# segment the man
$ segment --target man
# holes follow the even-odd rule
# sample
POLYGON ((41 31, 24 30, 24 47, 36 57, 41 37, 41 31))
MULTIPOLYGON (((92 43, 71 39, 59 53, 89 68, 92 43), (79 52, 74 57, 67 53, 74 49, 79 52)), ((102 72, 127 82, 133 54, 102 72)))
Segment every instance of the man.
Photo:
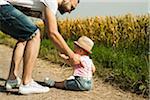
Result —
POLYGON ((18 84, 19 86, 19 93, 24 94, 37 93, 41 93, 48 92, 49 88, 42 86, 35 82, 32 78, 32 72, 34 65, 35 67, 35 62, 38 55, 40 43, 40 33, 38 28, 32 23, 30 19, 18 10, 9 3, 10 1, 13 5, 23 6, 21 7, 28 7, 32 9, 30 10, 40 11, 44 14, 44 18, 48 31, 48 35, 50 39, 58 49, 60 52, 65 54, 69 56, 72 61, 72 63, 79 63, 79 60, 77 59, 77 55, 70 49, 58 31, 57 26, 57 21, 55 16, 57 9, 62 15, 66 12, 70 13, 73 9, 74 10, 79 2, 78 0, 25 0, 0 0, 0 30, 18 40, 14 49, 11 64, 11 66, 7 82, 5 83, 6 89, 11 89, 17 87, 18 84), (22 82, 20 82, 20 78, 18 76, 19 66, 22 59, 23 59, 23 67, 22 82))

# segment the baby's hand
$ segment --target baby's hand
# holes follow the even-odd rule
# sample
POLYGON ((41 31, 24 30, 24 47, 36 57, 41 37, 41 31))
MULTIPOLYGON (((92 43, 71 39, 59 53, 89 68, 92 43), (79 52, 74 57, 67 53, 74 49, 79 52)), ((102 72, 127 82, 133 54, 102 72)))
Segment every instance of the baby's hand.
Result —
POLYGON ((78 54, 74 54, 73 58, 70 58, 70 61, 72 65, 75 65, 80 64, 80 55, 78 54))
POLYGON ((68 60, 69 58, 67 55, 59 53, 59 56, 64 59, 68 60))

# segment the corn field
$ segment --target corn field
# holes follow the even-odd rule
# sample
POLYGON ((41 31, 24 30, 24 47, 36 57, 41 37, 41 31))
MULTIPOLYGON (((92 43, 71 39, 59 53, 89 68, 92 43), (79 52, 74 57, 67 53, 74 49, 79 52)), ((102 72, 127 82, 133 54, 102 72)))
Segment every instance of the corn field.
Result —
POLYGON ((124 48, 132 47, 137 48, 140 46, 144 47, 144 48, 148 49, 148 40, 150 24, 150 14, 140 15, 135 16, 131 14, 126 14, 128 15, 120 16, 116 16, 118 17, 113 16, 107 17, 96 17, 84 19, 78 19, 74 20, 72 19, 60 20, 58 23, 59 29, 61 34, 63 34, 63 37, 66 39, 70 38, 72 39, 76 39, 80 36, 85 35, 89 37, 97 43, 99 44, 103 44, 107 46, 111 46, 116 47, 120 46, 124 48))

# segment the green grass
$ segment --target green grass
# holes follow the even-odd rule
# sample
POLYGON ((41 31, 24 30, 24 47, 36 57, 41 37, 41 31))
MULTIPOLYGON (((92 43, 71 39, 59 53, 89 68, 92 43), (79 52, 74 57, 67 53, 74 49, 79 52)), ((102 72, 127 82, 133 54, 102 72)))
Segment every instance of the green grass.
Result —
POLYGON ((129 89, 135 92, 138 92, 147 94, 145 90, 148 90, 148 79, 149 71, 148 73, 149 68, 148 67, 147 57, 143 55, 137 55, 132 52, 134 51, 130 51, 127 49, 121 50, 116 48, 110 47, 106 47, 102 45, 100 46, 96 45, 93 50, 94 53, 91 55, 95 62, 96 62, 97 68, 97 73, 100 77, 104 77, 105 80, 110 82, 114 82, 118 84, 121 88, 126 89, 124 88, 129 89), (141 88, 142 87, 144 88, 141 88))
MULTIPOLYGON (((51 41, 48 39, 42 39, 41 44, 39 57, 42 58, 49 60, 52 62, 57 63, 61 63, 64 61, 61 59, 60 58, 58 55, 58 51, 51 41)), ((70 46, 72 50, 73 48, 73 42, 72 41, 68 39, 67 42, 67 43, 69 46, 69 48, 70 46)))
POLYGON ((14 39, 10 38, 10 36, 3 34, 0 30, 0 44, 4 44, 10 46, 10 47, 14 47, 17 41, 14 39))
POLYGON ((57 49, 55 48, 51 41, 47 39, 43 39, 41 42, 40 52, 39 57, 42 58, 46 59, 52 61, 50 62, 59 63, 60 62, 60 58, 59 58, 57 49))

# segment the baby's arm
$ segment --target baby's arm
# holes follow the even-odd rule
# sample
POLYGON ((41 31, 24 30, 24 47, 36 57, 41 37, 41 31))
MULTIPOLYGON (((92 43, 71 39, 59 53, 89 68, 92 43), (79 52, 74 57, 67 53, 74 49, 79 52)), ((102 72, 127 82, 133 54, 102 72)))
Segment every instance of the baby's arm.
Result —
POLYGON ((59 56, 64 59, 66 60, 70 59, 68 58, 70 57, 64 54, 59 53, 59 56))
POLYGON ((65 62, 69 65, 71 65, 69 58, 70 57, 64 54, 59 53, 59 56, 64 59, 65 62))
MULTIPOLYGON (((96 69, 95 64, 94 66, 93 61, 91 64, 92 68, 92 72, 95 73, 96 69)), ((91 59, 91 61, 92 61, 92 60, 91 59)))
POLYGON ((92 72, 95 73, 96 69, 95 65, 93 64, 92 68, 92 72))

